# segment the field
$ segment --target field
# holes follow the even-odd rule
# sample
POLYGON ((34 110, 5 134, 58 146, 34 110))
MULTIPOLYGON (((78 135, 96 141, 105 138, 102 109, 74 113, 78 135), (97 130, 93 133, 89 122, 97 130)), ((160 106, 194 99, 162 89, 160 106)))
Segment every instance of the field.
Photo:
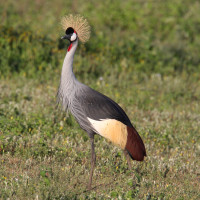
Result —
POLYGON ((189 1, 183 0, 173 1, 135 0, 115 1, 109 0, 104 3, 90 0, 84 3, 80 0, 68 1, 60 0, 47 2, 43 0, 31 1, 24 0, 3 2, 0 0, 1 23, 0 28, 0 199, 131 199, 143 199, 147 200, 168 199, 186 200, 191 199, 200 199, 199 189, 200 185, 200 59, 200 2, 193 0, 189 1), (59 83, 62 64, 69 43, 59 40, 64 33, 59 24, 61 17, 69 13, 80 13, 88 19, 92 29, 91 38, 85 45, 79 43, 74 62, 74 72, 78 80, 103 93, 115 100, 126 112, 143 139, 147 152, 147 156, 144 162, 132 162, 132 171, 128 169, 127 162, 122 151, 98 135, 95 136, 95 147, 97 158, 96 167, 94 172, 92 190, 87 190, 90 168, 90 142, 86 132, 82 131, 72 116, 63 112, 56 104, 56 94, 59 83))

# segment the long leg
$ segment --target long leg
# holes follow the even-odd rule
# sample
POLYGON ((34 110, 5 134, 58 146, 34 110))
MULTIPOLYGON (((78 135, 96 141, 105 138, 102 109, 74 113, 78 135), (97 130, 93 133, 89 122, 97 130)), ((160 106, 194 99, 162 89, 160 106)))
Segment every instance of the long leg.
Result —
POLYGON ((132 167, 131 166, 130 158, 127 151, 125 150, 123 151, 127 160, 129 170, 131 170, 132 167))
POLYGON ((91 189, 92 180, 94 168, 95 167, 96 159, 95 151, 94 146, 94 134, 91 138, 90 136, 91 150, 91 164, 90 177, 88 187, 88 189, 91 189))

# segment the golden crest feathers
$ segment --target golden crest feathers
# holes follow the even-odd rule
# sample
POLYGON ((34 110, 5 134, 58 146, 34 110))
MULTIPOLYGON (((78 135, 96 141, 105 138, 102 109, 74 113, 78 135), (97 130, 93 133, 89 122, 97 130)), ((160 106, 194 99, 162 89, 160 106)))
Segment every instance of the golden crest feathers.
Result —
POLYGON ((70 15, 64 16, 61 21, 62 28, 65 30, 70 27, 72 27, 77 33, 78 37, 80 40, 80 41, 84 43, 88 41, 90 37, 90 27, 86 19, 85 20, 82 16, 78 15, 73 16, 71 13, 70 15))

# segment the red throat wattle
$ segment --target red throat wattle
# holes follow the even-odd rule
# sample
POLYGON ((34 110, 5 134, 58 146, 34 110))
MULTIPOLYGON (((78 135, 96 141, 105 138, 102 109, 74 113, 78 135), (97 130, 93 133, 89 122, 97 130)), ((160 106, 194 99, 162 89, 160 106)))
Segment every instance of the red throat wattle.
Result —
POLYGON ((72 47, 72 42, 69 46, 67 51, 69 52, 70 51, 72 47))

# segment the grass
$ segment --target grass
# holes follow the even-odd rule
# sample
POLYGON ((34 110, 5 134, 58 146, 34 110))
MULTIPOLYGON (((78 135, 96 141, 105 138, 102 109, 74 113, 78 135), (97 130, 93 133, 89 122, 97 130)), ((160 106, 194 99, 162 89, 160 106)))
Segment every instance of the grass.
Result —
POLYGON ((200 140, 199 136, 200 116, 200 82, 199 75, 200 71, 199 48, 199 3, 195 1, 188 1, 180 0, 175 2, 170 0, 164 2, 144 1, 110 1, 106 1, 104 5, 93 1, 83 4, 79 1, 53 1, 46 3, 42 0, 34 2, 22 0, 18 3, 9 0, 0 9, 1 14, 0 65, 0 199, 143 199, 147 200, 162 199, 199 199, 200 163, 200 140), (111 144, 99 135, 95 137, 95 146, 97 157, 97 162, 93 178, 93 188, 89 192, 86 188, 89 179, 90 161, 90 143, 87 134, 79 128, 73 117, 56 108, 56 95, 62 63, 68 45, 58 39, 63 32, 58 28, 59 17, 68 12, 85 14, 92 26, 92 38, 85 46, 80 44, 75 56, 74 71, 79 80, 112 98, 123 107, 143 139, 147 150, 147 157, 143 163, 132 162, 132 171, 128 171, 128 166, 121 150, 111 144))
POLYGON ((87 134, 81 130, 71 116, 67 117, 60 111, 55 109, 55 96, 58 82, 54 80, 42 84, 36 80, 24 78, 19 82, 14 77, 12 81, 5 80, 1 81, 1 98, 2 102, 0 107, 1 115, 1 151, 1 165, 0 169, 1 185, 1 199, 11 198, 22 199, 26 198, 53 199, 103 199, 112 198, 133 199, 198 199, 199 167, 199 101, 200 91, 199 82, 187 81, 180 78, 165 77, 163 81, 157 75, 143 81, 139 81, 136 76, 128 85, 110 80, 97 80, 96 89, 117 100, 125 109, 145 141, 148 156, 144 163, 133 163, 133 172, 129 171, 124 157, 120 149, 115 147, 97 135, 95 139, 97 158, 97 164, 94 175, 93 188, 90 192, 86 190, 89 175, 90 163, 90 145, 87 134), (179 92, 183 90, 188 92, 179 92), (106 87, 102 87, 105 83, 106 87), (134 96, 138 98, 130 98, 134 96))

